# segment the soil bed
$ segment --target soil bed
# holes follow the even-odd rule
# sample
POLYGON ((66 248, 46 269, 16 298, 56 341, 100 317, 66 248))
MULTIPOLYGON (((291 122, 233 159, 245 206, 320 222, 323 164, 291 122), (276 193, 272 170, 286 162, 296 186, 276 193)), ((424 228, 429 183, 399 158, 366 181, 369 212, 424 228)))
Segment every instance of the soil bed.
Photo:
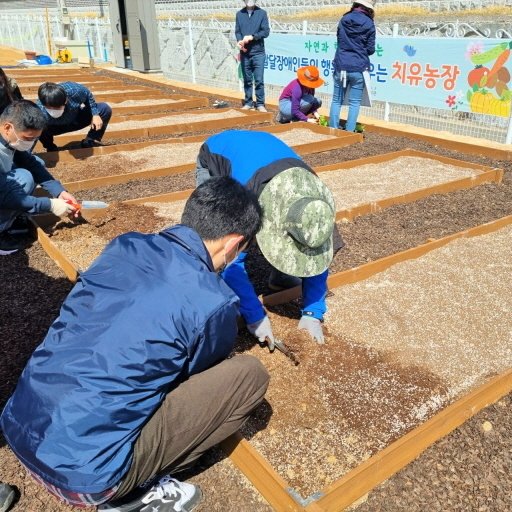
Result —
MULTIPOLYGON (((94 156, 71 162, 58 162, 51 170, 53 176, 63 182, 68 182, 97 177, 131 173, 146 170, 177 166, 188 163, 192 164, 196 161, 202 142, 180 143, 156 144, 139 149, 127 151, 121 151, 110 155, 94 156)), ((335 136, 319 134, 307 129, 291 129, 293 130, 275 134, 275 136, 291 146, 335 138, 335 136)))
MULTIPOLYGON (((367 502, 358 508, 362 512, 435 512, 458 511, 501 512, 510 508, 512 460, 510 456, 512 433, 512 394, 485 410, 429 449, 415 461, 371 493, 367 502), (493 430, 486 432, 481 428, 484 421, 492 422, 493 430)), ((434 196, 405 205, 396 205, 377 214, 361 217, 341 227, 348 246, 339 253, 334 263, 339 269, 351 267, 417 245, 430 237, 438 237, 474 226, 512 213, 512 162, 503 162, 443 149, 430 144, 404 138, 368 133, 364 143, 328 152, 308 155, 303 158, 312 166, 323 165, 403 149, 408 147, 496 167, 502 167, 507 171, 502 185, 485 185, 472 189, 434 196)), ((0 362, 0 409, 11 393, 26 361, 57 315, 61 303, 72 286, 59 269, 37 243, 27 250, 7 257, 0 257, 0 310, 6 314, 0 315, 2 358, 0 362)), ((270 508, 246 496, 246 487, 233 479, 238 471, 226 472, 218 464, 193 478, 204 487, 205 502, 199 510, 225 512, 266 511, 270 508)), ((28 476, 0 438, 0 480, 15 485, 22 495, 12 512, 68 512, 82 509, 72 509, 54 499, 28 476)), ((166 192, 171 183, 157 179, 121 186, 110 187, 107 193, 120 199, 166 192)), ((265 291, 268 266, 251 252, 250 271, 260 290, 265 291)), ((290 363, 280 354, 267 354, 264 349, 256 348, 265 356, 274 381, 280 377, 281 368, 290 369, 290 363)), ((270 392, 296 396, 308 388, 295 378, 285 381, 286 387, 280 391, 274 385, 270 392)), ((169 93, 180 93, 192 96, 205 96, 202 92, 156 84, 154 89, 169 93)), ((277 412, 265 404, 254 414, 257 426, 264 426, 269 415, 277 412)), ((138 86, 149 83, 108 71, 97 71, 98 75, 113 77, 138 86)), ((292 311, 298 318, 299 310, 291 305, 283 313, 292 311)), ((118 139, 118 142, 138 142, 146 139, 118 139)), ((215 461, 222 456, 211 452, 207 455, 215 461)), ((195 134, 214 134, 216 130, 204 130, 195 134)), ((240 102, 225 97, 233 105, 240 102)), ((210 103, 221 97, 210 96, 210 103)))
POLYGON ((176 99, 166 98, 164 99, 154 99, 126 100, 118 102, 112 101, 108 101, 109 105, 110 105, 114 108, 118 107, 139 106, 149 105, 148 106, 154 105, 158 105, 170 103, 177 103, 187 101, 183 99, 176 99))
MULTIPOLYGON (((335 289, 328 301, 330 311, 326 319, 327 344, 319 347, 296 331, 299 309, 291 305, 279 307, 271 315, 274 333, 292 348, 302 363, 295 368, 280 353, 270 354, 258 347, 249 350, 265 362, 273 377, 267 398, 273 412, 266 430, 255 434, 251 442, 303 497, 316 492, 420 424, 461 395, 512 365, 512 280, 503 278, 512 272, 511 226, 483 236, 457 240, 420 258, 400 263, 364 281, 335 289)), ((252 340, 247 336, 239 348, 246 351, 252 340)))
POLYGON ((371 203, 387 198, 394 197, 439 184, 474 176, 478 173, 473 169, 454 166, 425 158, 413 157, 401 157, 377 164, 368 164, 349 169, 319 173, 320 177, 333 193, 337 210, 352 208, 361 204, 371 203))
MULTIPOLYGON (((224 112, 204 113, 184 113, 158 117, 150 119, 138 120, 132 120, 109 123, 107 134, 108 136, 108 130, 113 131, 150 127, 167 126, 178 124, 197 123, 205 121, 210 121, 229 118, 246 117, 244 113, 234 110, 229 110, 224 112)), ((78 134, 87 134, 90 128, 86 127, 84 129, 69 133, 69 135, 78 134)))
POLYGON ((185 201, 180 201, 173 203, 151 203, 140 205, 130 205, 119 203, 113 203, 104 212, 100 211, 82 222, 62 221, 47 230, 53 243, 70 259, 79 270, 86 270, 108 243, 118 235, 131 231, 137 231, 147 233, 157 232, 166 227, 179 222, 185 201))

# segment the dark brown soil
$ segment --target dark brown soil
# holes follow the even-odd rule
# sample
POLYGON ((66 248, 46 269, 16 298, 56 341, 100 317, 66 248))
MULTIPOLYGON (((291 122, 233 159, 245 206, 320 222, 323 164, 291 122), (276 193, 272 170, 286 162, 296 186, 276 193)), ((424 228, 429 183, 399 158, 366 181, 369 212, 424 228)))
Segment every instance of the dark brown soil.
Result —
MULTIPOLYGON (((512 397, 508 397, 488 408, 424 453, 420 458, 371 493, 367 502, 357 509, 363 512, 423 512, 427 511, 502 512, 512 509, 511 451, 512 397), (481 426, 486 419, 495 427, 485 434, 481 426)), ((340 226, 348 246, 338 254, 333 266, 336 270, 347 268, 411 247, 427 240, 512 214, 512 162, 501 162, 486 158, 454 152, 423 142, 368 133, 364 143, 324 153, 308 155, 304 158, 310 165, 320 165, 407 148, 413 148, 506 169, 503 185, 484 185, 475 189, 431 197, 406 205, 400 205, 340 226)), ((28 358, 58 314, 59 307, 71 287, 58 268, 37 244, 22 253, 0 258, 0 342, 3 356, 0 362, 0 409, 10 395, 28 358)), ((224 512, 256 512, 269 510, 268 506, 255 499, 252 493, 232 479, 231 474, 218 464, 193 478, 201 482, 207 498, 200 511, 218 510, 224 512)), ((16 486, 23 496, 13 510, 19 512, 68 512, 72 509, 59 503, 29 478, 0 438, 0 479, 16 486)), ((84 196, 80 198, 114 200, 167 192, 174 183, 156 180, 120 185, 101 196, 84 196)), ((265 291, 268 268, 253 249, 249 269, 259 291, 265 291)), ((201 93, 154 84, 154 89, 197 95, 201 93)), ((181 176, 184 182, 174 185, 183 189, 194 185, 192 172, 181 176)), ((204 468, 222 457, 213 451, 205 459, 204 468)), ((287 306, 286 315, 291 317, 300 315, 298 305, 287 306)), ((300 381, 290 381, 288 389, 308 390, 300 381)), ((274 357, 268 361, 271 374, 273 362, 278 360, 274 357)), ((106 76, 120 77, 110 72, 99 71, 106 76)), ((138 83, 136 79, 126 79, 126 83, 138 83)))
POLYGON ((174 175, 155 178, 148 180, 134 180, 126 183, 89 189, 77 192, 76 197, 80 199, 87 200, 119 201, 144 197, 178 191, 193 188, 195 187, 195 176, 193 172, 187 172, 174 175))

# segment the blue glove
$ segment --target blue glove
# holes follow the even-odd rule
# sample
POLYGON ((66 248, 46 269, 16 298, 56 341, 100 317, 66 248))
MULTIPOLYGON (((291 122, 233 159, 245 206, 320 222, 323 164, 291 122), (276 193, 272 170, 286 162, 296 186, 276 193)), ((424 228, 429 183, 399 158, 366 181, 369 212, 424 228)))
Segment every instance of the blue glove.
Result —
POLYGON ((298 325, 298 329, 307 331, 316 343, 321 344, 325 344, 324 334, 323 333, 322 324, 320 320, 311 316, 304 315, 301 318, 298 325))
POLYGON ((247 325, 247 328, 252 335, 258 338, 258 340, 261 344, 268 343, 269 350, 272 351, 274 350, 274 337, 270 321, 266 314, 262 319, 254 323, 247 325))

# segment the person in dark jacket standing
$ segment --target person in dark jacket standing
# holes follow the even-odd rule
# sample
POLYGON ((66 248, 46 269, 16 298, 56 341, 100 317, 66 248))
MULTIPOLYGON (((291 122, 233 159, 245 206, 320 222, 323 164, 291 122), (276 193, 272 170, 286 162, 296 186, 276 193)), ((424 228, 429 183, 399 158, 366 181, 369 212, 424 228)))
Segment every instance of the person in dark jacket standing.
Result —
POLYGON ((342 17, 338 25, 337 34, 337 48, 334 59, 334 72, 333 76, 334 86, 329 118, 329 127, 338 128, 341 108, 345 95, 348 95, 349 110, 345 129, 351 132, 355 131, 364 89, 369 81, 368 69, 370 65, 369 56, 375 52, 375 39, 376 33, 374 21, 374 5, 376 0, 359 0, 353 3, 351 10, 342 17))
POLYGON ((93 95, 89 89, 78 83, 69 81, 58 84, 51 82, 45 82, 38 88, 38 105, 47 116, 47 126, 40 137, 40 141, 47 151, 55 151, 59 149, 54 142, 54 136, 79 130, 91 126, 86 136, 81 142, 81 148, 90 148, 101 145, 101 141, 112 115, 112 108, 106 103, 96 103, 93 95))
POLYGON ((0 255, 7 255, 27 247, 27 241, 21 237, 13 235, 12 231, 27 231, 25 213, 33 214, 51 212, 59 216, 75 213, 75 208, 68 201, 73 204, 77 202, 73 195, 66 191, 60 182, 49 173, 41 159, 31 154, 30 150, 36 142, 46 124, 44 115, 35 104, 25 99, 9 104, 0 116, 0 255), (51 197, 37 197, 32 195, 37 185, 45 189, 51 197))
POLYGON ((64 302, 59 315, 28 362, 0 418, 0 424, 6 440, 23 465, 47 490, 66 502, 80 506, 100 505, 99 510, 125 511, 156 510, 163 512, 191 511, 200 500, 201 492, 197 486, 160 475, 188 467, 207 450, 235 432, 247 419, 251 411, 262 401, 270 378, 260 361, 250 355, 238 355, 228 359, 236 340, 239 300, 219 274, 247 245, 260 228, 262 211, 254 194, 229 177, 213 179, 196 189, 187 201, 180 224, 155 234, 129 232, 114 239, 81 277, 64 302))
MULTIPOLYGON (((306 332, 316 343, 325 343, 322 324, 326 306, 328 267, 332 260, 334 251, 342 247, 341 238, 334 240, 335 206, 331 192, 306 163, 286 144, 270 133, 244 130, 227 130, 208 138, 201 147, 197 160, 196 177, 197 185, 215 176, 228 176, 232 177, 256 193, 264 210, 263 226, 256 238, 261 252, 273 268, 270 274, 268 286, 274 291, 302 285, 303 303, 302 315, 297 327, 306 332), (251 148, 249 158, 247 148, 251 148)), ((241 314, 246 322, 249 332, 262 343, 268 342, 270 348, 275 340, 270 320, 256 294, 245 268, 246 252, 242 252, 237 259, 223 274, 225 281, 240 297, 241 314)))
POLYGON ((256 97, 255 108, 261 112, 267 112, 265 106, 264 73, 265 52, 264 39, 269 36, 270 31, 268 17, 266 11, 255 5, 255 0, 244 0, 245 7, 236 13, 235 34, 238 47, 240 50, 240 59, 244 82, 245 97, 244 102, 243 109, 251 109, 254 107, 253 92, 253 81, 254 83, 254 92, 256 97))

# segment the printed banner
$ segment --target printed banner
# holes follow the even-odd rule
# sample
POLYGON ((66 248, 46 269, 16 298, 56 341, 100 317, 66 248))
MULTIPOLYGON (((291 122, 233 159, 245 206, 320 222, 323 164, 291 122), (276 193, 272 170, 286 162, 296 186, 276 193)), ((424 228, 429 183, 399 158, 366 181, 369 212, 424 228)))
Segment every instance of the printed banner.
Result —
MULTIPOLYGON (((512 40, 494 39, 436 38, 410 38, 377 36, 376 53, 370 58, 371 62, 372 96, 375 100, 395 103, 479 113, 505 117, 510 116, 512 95, 511 87, 512 63, 511 57, 512 40)), ((316 65, 327 83, 319 88, 319 92, 332 93, 332 62, 336 48, 336 36, 280 34, 271 34, 266 41, 265 82, 276 85, 285 85, 295 78, 297 68, 309 65, 316 65)))

